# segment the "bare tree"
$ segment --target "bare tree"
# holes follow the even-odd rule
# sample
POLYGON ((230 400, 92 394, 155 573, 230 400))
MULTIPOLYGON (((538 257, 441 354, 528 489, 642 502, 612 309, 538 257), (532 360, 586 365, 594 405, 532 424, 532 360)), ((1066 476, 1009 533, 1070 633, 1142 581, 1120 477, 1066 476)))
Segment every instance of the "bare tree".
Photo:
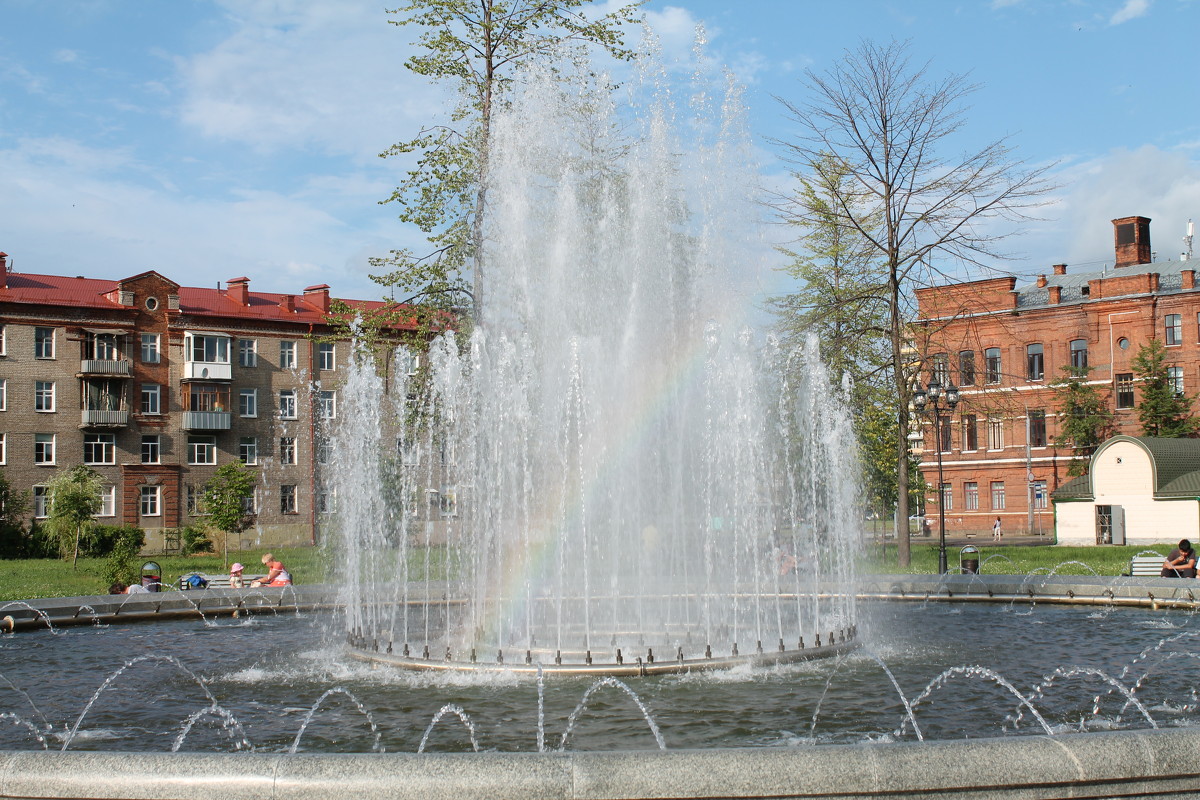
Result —
MULTIPOLYGON (((1053 165, 1034 168, 1015 158, 1007 138, 1000 138, 971 153, 952 155, 954 140, 966 121, 966 99, 977 87, 958 74, 936 79, 928 74, 928 65, 911 66, 907 43, 893 41, 885 45, 864 41, 823 74, 807 71, 805 85, 813 96, 802 106, 777 97, 803 131, 794 141, 776 140, 800 177, 824 185, 833 184, 832 168, 848 176, 825 219, 864 238, 879 255, 887 286, 888 322, 898 414, 895 436, 897 452, 897 535, 900 566, 909 564, 908 498, 909 474, 908 459, 909 401, 915 370, 906 363, 908 309, 914 284, 930 280, 935 262, 984 266, 983 260, 1004 257, 994 249, 1003 234, 990 222, 1024 220, 1051 187, 1045 174, 1053 165)), ((801 223, 812 212, 803 202, 784 203, 783 211, 801 223)))

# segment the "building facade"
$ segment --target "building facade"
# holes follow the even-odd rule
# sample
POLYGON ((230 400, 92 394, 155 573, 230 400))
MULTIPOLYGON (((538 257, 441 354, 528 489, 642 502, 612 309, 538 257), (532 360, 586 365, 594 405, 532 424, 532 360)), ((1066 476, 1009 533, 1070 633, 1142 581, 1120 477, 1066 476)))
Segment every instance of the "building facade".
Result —
MULTIPOLYGON (((248 277, 231 278, 223 288, 184 287, 152 270, 120 281, 16 273, 8 269, 7 255, 0 252, 0 467, 13 488, 30 490, 33 518, 45 518, 48 508, 47 485, 60 469, 84 463, 97 471, 105 483, 99 522, 113 525, 132 524, 147 530, 147 549, 171 548, 178 527, 205 523, 201 489, 220 465, 240 459, 260 475, 251 511, 254 522, 230 548, 316 543, 320 516, 332 505, 319 473, 328 456, 327 431, 337 416, 339 387, 350 343, 330 340, 338 330, 328 321, 331 302, 328 285, 311 286, 296 295, 250 292, 248 277)), ((367 310, 381 303, 346 301, 367 310)))
MULTIPOLYGON (((1016 277, 993 278, 917 290, 918 320, 914 328, 923 384, 932 376, 959 386, 962 401, 936 425, 928 418, 915 419, 914 448, 920 453, 922 473, 930 489, 925 509, 936 514, 939 487, 945 501, 947 532, 986 533, 1000 516, 1003 532, 1053 535, 1055 527, 1050 494, 1067 481, 1074 448, 1056 445, 1061 416, 1052 383, 1074 368, 1088 370, 1085 379, 1099 390, 1113 413, 1113 434, 1139 435, 1140 429, 1136 408, 1141 392, 1132 363, 1140 347, 1155 338, 1165 345, 1176 392, 1194 395, 1200 386, 1200 290, 1195 281, 1200 262, 1186 254, 1175 261, 1155 261, 1150 242, 1150 219, 1141 216, 1114 220, 1114 260, 1097 271, 1072 272, 1062 263, 1027 285, 1018 285, 1016 277), (942 460, 942 482, 938 487, 938 450, 942 460)), ((1104 541, 1098 526, 1094 541, 1104 541)))

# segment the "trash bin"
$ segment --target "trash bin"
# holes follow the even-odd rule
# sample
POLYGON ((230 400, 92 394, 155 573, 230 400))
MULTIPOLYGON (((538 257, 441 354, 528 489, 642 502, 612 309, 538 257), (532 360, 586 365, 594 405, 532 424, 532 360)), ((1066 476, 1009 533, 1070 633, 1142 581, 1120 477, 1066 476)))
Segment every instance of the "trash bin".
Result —
POLYGON ((978 548, 972 545, 967 545, 960 550, 960 571, 964 574, 977 574, 979 571, 979 552, 978 548))
POLYGON ((143 564, 141 571, 141 584, 147 591, 154 592, 160 591, 161 587, 161 578, 162 572, 160 567, 156 562, 150 561, 143 564))

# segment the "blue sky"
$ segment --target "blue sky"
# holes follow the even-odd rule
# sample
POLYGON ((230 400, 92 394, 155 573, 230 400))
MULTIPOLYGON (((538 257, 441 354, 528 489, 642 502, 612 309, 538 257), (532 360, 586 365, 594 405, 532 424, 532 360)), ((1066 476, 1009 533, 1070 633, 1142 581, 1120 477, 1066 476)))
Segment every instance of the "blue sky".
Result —
MULTIPOLYGON (((154 268, 184 284, 207 285, 245 274, 255 290, 296 292, 313 283, 328 283, 339 296, 377 297, 382 291, 368 280, 367 257, 421 241, 397 221, 394 207, 378 204, 398 182, 406 164, 376 154, 414 132, 445 104, 442 92, 403 69, 414 33, 389 25, 379 0, 0 0, 0 244, 16 270, 119 278, 154 268)), ((1197 113, 1199 0, 997 0, 973 2, 758 0, 651 1, 645 8, 668 57, 687 62, 697 22, 708 31, 710 57, 729 66, 745 82, 749 119, 766 185, 787 186, 786 169, 769 140, 794 133, 775 96, 804 103, 803 71, 822 71, 861 39, 910 39, 914 60, 929 61, 932 74, 967 73, 981 88, 972 96, 966 135, 977 144, 1008 134, 1019 155, 1034 164, 1055 163, 1056 190, 1041 222, 1025 225, 1004 246, 1015 257, 997 268, 1033 276, 1059 261, 1094 270, 1111 257, 1111 218, 1133 214, 1149 215, 1158 257, 1177 258, 1187 218, 1200 219, 1200 117, 1197 113)))

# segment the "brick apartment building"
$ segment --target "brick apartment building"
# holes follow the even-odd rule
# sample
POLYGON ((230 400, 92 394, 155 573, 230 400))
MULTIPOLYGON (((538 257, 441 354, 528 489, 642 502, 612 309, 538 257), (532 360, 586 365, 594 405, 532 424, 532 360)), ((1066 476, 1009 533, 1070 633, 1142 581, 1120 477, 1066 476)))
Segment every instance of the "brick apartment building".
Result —
POLYGON ((917 348, 923 365, 921 383, 926 383, 932 373, 959 386, 962 398, 951 418, 944 417, 940 442, 935 442, 933 421, 924 418, 914 449, 921 451, 921 468, 930 491, 925 507, 931 516, 937 508, 937 445, 942 451, 947 533, 986 533, 999 515, 1004 532, 1054 534, 1054 518, 1049 495, 1067 480, 1072 449, 1055 447, 1059 419, 1051 383, 1069 366, 1090 366, 1089 380, 1101 388, 1114 410, 1114 434, 1140 435, 1135 406, 1141 397, 1132 362, 1139 348, 1153 338, 1163 341, 1171 361, 1171 376, 1177 391, 1194 395, 1200 387, 1200 289, 1195 282, 1200 259, 1154 261, 1148 218, 1137 216, 1114 220, 1114 264, 1099 271, 1073 273, 1062 263, 1030 284, 1018 286, 1016 277, 993 278, 918 290, 917 348))
MULTIPOLYGON (((34 518, 47 515, 46 485, 60 469, 83 463, 97 470, 105 484, 100 523, 136 525, 146 530, 148 550, 166 546, 179 526, 204 523, 199 493, 218 466, 239 459, 256 468, 260 477, 254 500, 254 523, 231 548, 316 543, 319 515, 329 507, 318 469, 327 456, 324 432, 338 412, 338 389, 350 346, 344 341, 320 341, 335 332, 327 321, 331 303, 328 285, 310 286, 299 295, 250 292, 248 277, 231 278, 224 289, 184 287, 151 270, 119 281, 10 272, 7 254, 0 253, 0 467, 14 489, 30 489, 34 518)), ((380 303, 351 301, 367 309, 380 303)))

